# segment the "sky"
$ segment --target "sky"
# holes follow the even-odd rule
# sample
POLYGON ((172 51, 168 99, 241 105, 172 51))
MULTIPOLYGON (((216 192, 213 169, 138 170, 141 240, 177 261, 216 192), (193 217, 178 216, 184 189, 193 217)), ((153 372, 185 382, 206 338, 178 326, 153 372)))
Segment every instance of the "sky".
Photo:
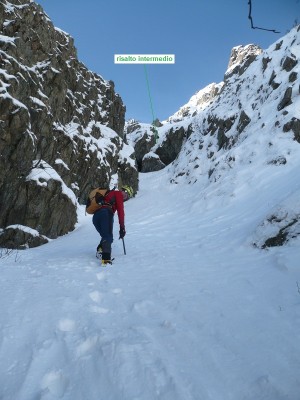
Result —
POLYGON ((126 119, 134 118, 138 121, 152 123, 153 116, 163 121, 173 114, 199 90, 214 82, 221 82, 228 65, 231 49, 236 46, 254 43, 265 49, 289 31, 300 17, 300 0, 252 0, 252 18, 255 26, 280 31, 276 33, 251 28, 248 16, 249 9, 248 0, 214 0, 209 1, 199 0, 154 0, 150 1, 140 0, 112 0, 108 1, 100 0, 35 0, 41 5, 57 27, 67 32, 74 38, 79 58, 89 69, 99 74, 105 79, 114 81, 116 92, 120 94, 126 107, 126 119), (134 65, 114 64, 114 54, 175 54, 176 60, 175 64, 161 65, 147 65, 146 69, 149 85, 149 91, 144 65, 134 65))

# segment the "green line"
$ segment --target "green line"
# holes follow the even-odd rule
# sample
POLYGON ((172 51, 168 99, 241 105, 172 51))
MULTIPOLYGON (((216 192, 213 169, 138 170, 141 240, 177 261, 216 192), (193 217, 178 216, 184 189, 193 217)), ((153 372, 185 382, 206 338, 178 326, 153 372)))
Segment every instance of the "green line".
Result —
POLYGON ((153 122, 152 123, 154 128, 155 140, 156 143, 158 135, 156 127, 154 125, 155 118, 154 113, 152 98, 151 96, 150 89, 149 81, 147 71, 146 66, 144 63, 144 67, 146 79, 148 92, 150 103, 152 115, 153 122))
POLYGON ((151 96, 149 83, 147 71, 146 66, 144 63, 144 68, 145 72, 146 80, 148 92, 150 103, 152 115, 153 121, 153 123, 155 119, 154 114, 153 105, 151 96))

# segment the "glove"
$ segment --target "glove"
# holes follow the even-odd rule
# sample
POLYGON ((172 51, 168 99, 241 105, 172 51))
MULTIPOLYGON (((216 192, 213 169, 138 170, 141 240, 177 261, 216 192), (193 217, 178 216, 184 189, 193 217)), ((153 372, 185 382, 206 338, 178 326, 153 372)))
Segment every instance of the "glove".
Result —
POLYGON ((119 239, 125 238, 123 237, 127 234, 126 233, 124 225, 122 228, 120 225, 119 235, 119 239))

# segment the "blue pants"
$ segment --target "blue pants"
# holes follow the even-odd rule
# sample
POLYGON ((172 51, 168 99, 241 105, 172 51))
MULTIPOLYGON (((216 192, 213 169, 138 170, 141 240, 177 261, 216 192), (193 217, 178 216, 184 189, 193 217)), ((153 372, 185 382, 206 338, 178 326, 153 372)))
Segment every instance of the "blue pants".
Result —
POLYGON ((93 223, 96 229, 101 237, 101 241, 103 256, 105 260, 107 256, 110 260, 111 252, 111 245, 113 241, 113 212, 108 208, 102 208, 93 215, 93 223))

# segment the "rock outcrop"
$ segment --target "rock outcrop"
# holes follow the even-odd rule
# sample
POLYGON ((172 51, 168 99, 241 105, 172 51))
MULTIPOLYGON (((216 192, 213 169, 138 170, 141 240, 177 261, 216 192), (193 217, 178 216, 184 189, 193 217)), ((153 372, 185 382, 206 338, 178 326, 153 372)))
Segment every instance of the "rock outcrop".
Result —
POLYGON ((187 118, 196 116, 201 110, 205 109, 208 105, 212 103, 212 102, 220 92, 224 83, 222 82, 218 84, 214 83, 210 84, 205 88, 200 90, 194 95, 190 99, 190 100, 175 113, 167 119, 167 123, 176 123, 182 121, 187 118))
POLYGON ((237 76, 241 76, 255 59, 264 51, 260 47, 252 44, 248 45, 234 47, 231 52, 228 67, 224 77, 224 81, 235 75, 237 76))
POLYGON ((254 233, 253 244, 256 247, 264 249, 277 246, 281 246, 300 235, 300 212, 299 199, 300 191, 297 190, 285 199, 282 203, 278 204, 266 217, 258 227, 254 233))
POLYGON ((153 127, 149 124, 140 123, 134 120, 126 121, 125 127, 124 134, 129 144, 134 147, 135 155, 139 171, 147 172, 143 166, 143 159, 146 154, 152 149, 155 144, 155 136, 153 132, 153 127))
POLYGON ((158 171, 162 169, 166 166, 161 160, 158 155, 152 152, 148 152, 143 158, 141 172, 151 172, 158 171))
POLYGON ((42 243, 48 238, 55 238, 72 230, 77 220, 77 205, 84 202, 90 189, 101 184, 107 184, 118 175, 120 184, 131 184, 136 192, 138 185, 138 176, 133 148, 123 143, 123 133, 125 118, 125 107, 120 97, 115 91, 113 83, 90 71, 78 60, 73 40, 69 35, 55 27, 39 5, 29 0, 2 0, 0 4, 0 206, 0 229, 1 227, 0 245, 21 248, 42 243), (16 225, 25 234, 14 234, 16 225), (31 230, 35 230, 38 234, 31 235, 31 230))

